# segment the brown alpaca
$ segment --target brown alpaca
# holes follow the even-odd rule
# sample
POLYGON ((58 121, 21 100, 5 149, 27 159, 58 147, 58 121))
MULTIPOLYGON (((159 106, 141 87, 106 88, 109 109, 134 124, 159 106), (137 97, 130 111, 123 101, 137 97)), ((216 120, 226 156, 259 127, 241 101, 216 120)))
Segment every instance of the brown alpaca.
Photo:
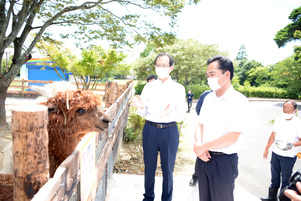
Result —
POLYGON ((90 91, 73 90, 69 91, 59 92, 54 97, 50 98, 46 102, 41 104, 48 106, 48 127, 49 143, 48 147, 49 151, 50 173, 51 178, 54 174, 59 165, 73 152, 80 141, 86 134, 93 131, 100 132, 108 128, 108 125, 110 121, 109 117, 102 113, 97 106, 101 104, 101 100, 99 96, 94 94, 90 91))

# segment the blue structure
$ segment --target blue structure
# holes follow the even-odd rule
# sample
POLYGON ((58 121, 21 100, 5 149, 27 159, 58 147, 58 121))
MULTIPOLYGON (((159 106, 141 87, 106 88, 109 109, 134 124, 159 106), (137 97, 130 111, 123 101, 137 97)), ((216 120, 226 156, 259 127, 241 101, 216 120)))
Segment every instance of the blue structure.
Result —
MULTIPOLYGON (((48 64, 53 62, 49 60, 35 59, 31 59, 24 64, 21 69, 21 73, 20 77, 29 80, 50 81, 62 81, 62 80, 58 75, 54 68, 49 66, 50 65, 48 64)), ((67 80, 65 77, 63 73, 59 67, 55 67, 58 72, 60 75, 64 80, 65 81, 69 81, 69 75, 73 73, 66 73, 67 80)), ((28 83, 29 86, 36 85, 42 85, 44 84, 34 83, 28 83)))

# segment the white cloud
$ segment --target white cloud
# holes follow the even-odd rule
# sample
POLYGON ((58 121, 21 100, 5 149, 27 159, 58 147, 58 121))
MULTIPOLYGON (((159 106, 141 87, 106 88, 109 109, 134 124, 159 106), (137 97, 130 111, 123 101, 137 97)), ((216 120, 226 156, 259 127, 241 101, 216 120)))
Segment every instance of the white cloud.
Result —
POLYGON ((241 45, 245 45, 248 56, 248 59, 259 61, 264 65, 273 64, 284 59, 292 54, 293 46, 300 43, 291 42, 285 47, 279 49, 273 39, 277 31, 281 29, 291 22, 288 18, 292 10, 300 6, 300 1, 294 0, 226 0, 203 0, 197 5, 187 6, 179 16, 178 27, 178 37, 185 39, 193 38, 197 40, 201 43, 208 44, 219 44, 224 51, 229 51, 231 60, 235 58, 241 45))

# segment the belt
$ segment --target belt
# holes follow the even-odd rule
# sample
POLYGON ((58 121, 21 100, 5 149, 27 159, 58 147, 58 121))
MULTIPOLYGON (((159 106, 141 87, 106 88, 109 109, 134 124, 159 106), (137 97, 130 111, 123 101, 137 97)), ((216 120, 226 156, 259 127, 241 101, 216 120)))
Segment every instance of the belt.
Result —
POLYGON ((210 155, 227 155, 225 153, 221 152, 213 151, 209 151, 210 155))
POLYGON ((157 123, 146 120, 145 119, 145 123, 149 124, 150 125, 154 126, 158 128, 166 128, 171 127, 177 125, 177 123, 176 122, 166 123, 157 123))

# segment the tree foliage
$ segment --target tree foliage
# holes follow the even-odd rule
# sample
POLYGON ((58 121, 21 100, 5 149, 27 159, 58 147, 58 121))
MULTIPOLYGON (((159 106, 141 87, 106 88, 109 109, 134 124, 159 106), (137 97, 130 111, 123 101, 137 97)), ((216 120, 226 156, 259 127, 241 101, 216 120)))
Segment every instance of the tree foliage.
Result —
POLYGON ((245 46, 243 44, 240 48, 235 60, 239 61, 247 59, 248 55, 247 55, 245 46))
POLYGON ((191 39, 187 40, 177 40, 174 44, 165 46, 161 48, 157 48, 153 51, 147 57, 143 58, 139 58, 136 62, 134 66, 134 70, 139 80, 144 80, 151 74, 155 74, 154 62, 155 56, 159 53, 165 52, 169 54, 174 58, 175 62, 175 67, 171 74, 172 77, 179 82, 187 86, 187 85, 195 83, 196 84, 204 83, 206 79, 206 63, 209 58, 220 54, 227 55, 227 53, 219 51, 217 45, 207 45, 201 44, 194 40, 191 39))
POLYGON ((300 94, 301 88, 301 63, 297 61, 294 60, 292 55, 292 57, 287 58, 280 62, 276 64, 272 71, 271 72, 271 85, 276 87, 283 88, 289 88, 293 90, 297 93, 300 94))
MULTIPOLYGON (((0 126, 6 125, 5 99, 8 87, 18 73, 20 68, 31 56, 29 56, 38 41, 42 38, 45 40, 54 40, 53 33, 59 33, 63 37, 67 38, 72 36, 80 42, 88 42, 97 39, 102 39, 110 41, 115 46, 131 45, 136 42, 147 41, 154 41, 158 46, 164 42, 172 42, 174 37, 174 33, 163 32, 160 27, 151 21, 155 13, 159 16, 166 16, 170 26, 175 26, 177 15, 181 11, 185 4, 185 0, 168 0, 160 1, 138 0, 134 1, 126 0, 97 0, 93 1, 81 0, 56 0, 52 1, 42 0, 23 0, 25 1, 14 0, 8 1, 4 0, 0 0, 0 86, 0 126), (6 49, 10 47, 13 49, 13 61, 7 72, 2 71, 2 59, 6 49), (66 29, 59 29, 55 26, 73 27, 66 29), (27 36, 35 32, 35 36, 31 39, 27 36), (68 31, 74 32, 68 35, 68 31)), ((189 0, 189 3, 197 3, 201 0, 189 0)))
POLYGON ((255 87, 262 86, 268 86, 269 84, 269 75, 270 77, 269 69, 266 67, 260 66, 255 67, 257 68, 252 68, 247 74, 247 80, 250 84, 252 86, 257 86, 255 87))
POLYGON ((129 72, 129 66, 123 60, 127 57, 122 52, 120 53, 113 49, 106 50, 99 46, 92 45, 82 50, 80 58, 76 57, 69 49, 63 47, 62 43, 52 43, 38 42, 37 47, 44 53, 47 58, 54 62, 49 65, 56 70, 55 67, 59 67, 63 73, 65 77, 61 77, 57 71, 57 73, 61 78, 63 80, 67 80, 67 73, 72 73, 75 79, 78 88, 81 88, 85 90, 89 89, 93 90, 96 88, 96 84, 102 79, 106 77, 110 77, 114 72, 129 72))
POLYGON ((237 70, 237 74, 239 79, 240 84, 243 85, 246 80, 247 80, 248 76, 250 70, 257 67, 262 66, 262 64, 254 60, 243 60, 239 62, 237 70))
POLYGON ((300 39, 299 34, 300 36, 301 26, 301 6, 292 11, 289 17, 289 19, 293 21, 293 22, 289 24, 282 29, 277 32, 275 36, 274 40, 278 46, 278 47, 282 47, 286 45, 285 44, 291 41, 297 40, 300 39))

